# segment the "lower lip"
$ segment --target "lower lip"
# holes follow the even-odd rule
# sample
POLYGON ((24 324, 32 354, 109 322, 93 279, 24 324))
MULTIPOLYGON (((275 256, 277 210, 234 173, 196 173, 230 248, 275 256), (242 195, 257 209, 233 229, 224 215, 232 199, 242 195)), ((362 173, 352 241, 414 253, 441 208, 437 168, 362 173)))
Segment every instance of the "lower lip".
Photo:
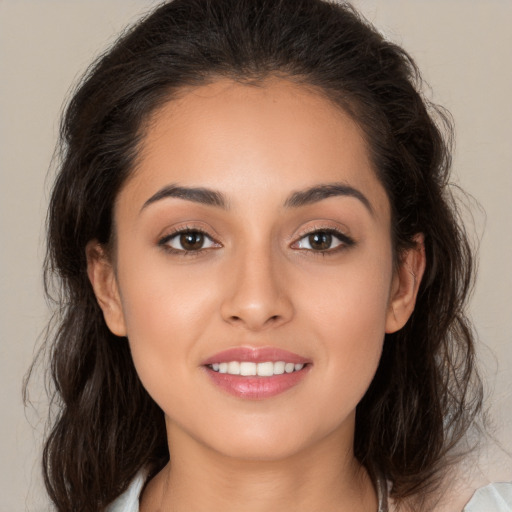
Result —
POLYGON ((261 400, 281 394, 299 384, 305 377, 309 371, 310 365, 306 365, 303 369, 289 373, 267 377, 231 375, 231 374, 217 372, 206 366, 206 371, 211 380, 219 387, 230 394, 240 398, 255 400, 261 400))

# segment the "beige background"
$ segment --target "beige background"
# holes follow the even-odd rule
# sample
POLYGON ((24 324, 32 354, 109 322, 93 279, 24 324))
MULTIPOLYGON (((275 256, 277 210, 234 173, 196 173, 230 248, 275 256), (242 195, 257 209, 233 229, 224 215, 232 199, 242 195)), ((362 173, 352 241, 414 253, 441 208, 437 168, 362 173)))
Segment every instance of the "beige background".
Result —
MULTIPOLYGON (((0 512, 39 511, 49 509, 40 485, 38 460, 43 422, 31 408, 24 412, 21 399, 21 380, 31 360, 35 343, 48 317, 41 286, 44 217, 48 192, 47 172, 56 138, 60 110, 71 85, 95 55, 110 42, 118 31, 156 3, 148 0, 0 0, 0 264, 0 410, 0 512)), ((471 309, 481 340, 479 349, 485 374, 498 439, 512 451, 512 106, 512 33, 509 26, 512 19, 512 0, 356 0, 355 4, 390 38, 404 45, 416 59, 432 89, 428 95, 451 110, 457 126, 457 147, 454 165, 454 179, 479 200, 485 212, 474 209, 474 222, 481 241, 481 266, 471 309)), ((511 462, 504 454, 493 449, 482 455, 482 472, 492 479, 512 479, 511 462)), ((44 395, 40 386, 35 386, 34 405, 44 412, 44 395)))

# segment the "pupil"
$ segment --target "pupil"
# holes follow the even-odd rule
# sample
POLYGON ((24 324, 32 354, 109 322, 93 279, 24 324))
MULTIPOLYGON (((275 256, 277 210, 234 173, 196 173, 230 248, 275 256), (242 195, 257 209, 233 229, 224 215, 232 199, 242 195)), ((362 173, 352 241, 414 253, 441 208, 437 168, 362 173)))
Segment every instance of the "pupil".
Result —
POLYGON ((332 236, 330 233, 322 232, 317 232, 309 236, 309 240, 310 246, 314 249, 321 250, 325 250, 330 248, 332 241, 332 236))
POLYGON ((191 232, 180 235, 180 242, 183 248, 187 250, 196 250, 201 248, 203 244, 204 239, 204 235, 199 232, 191 232))

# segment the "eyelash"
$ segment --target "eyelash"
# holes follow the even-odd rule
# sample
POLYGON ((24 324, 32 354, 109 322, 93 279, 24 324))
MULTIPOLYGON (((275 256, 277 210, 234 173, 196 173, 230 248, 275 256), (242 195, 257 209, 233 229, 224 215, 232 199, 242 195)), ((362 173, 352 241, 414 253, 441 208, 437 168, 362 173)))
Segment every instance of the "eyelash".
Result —
POLYGON ((341 231, 334 228, 317 226, 300 235, 297 241, 292 245, 295 245, 301 241, 315 234, 326 234, 331 236, 339 241, 339 245, 331 249, 322 250, 302 249, 317 256, 321 256, 324 257, 334 255, 355 245, 355 240, 341 231))
MULTIPOLYGON (((326 256, 336 254, 355 245, 355 240, 337 229, 317 227, 300 235, 297 241, 292 244, 292 247, 308 237, 318 233, 330 235, 340 241, 339 245, 332 249, 321 250, 307 249, 300 249, 309 252, 315 255, 326 256)), ((184 234, 199 234, 208 239, 219 247, 220 243, 215 241, 207 232, 199 228, 189 227, 184 227, 176 230, 166 235, 158 241, 158 245, 164 250, 169 253, 188 257, 193 256, 197 256, 208 250, 212 247, 202 248, 196 250, 176 249, 168 245, 170 241, 184 234)))
POLYGON ((199 228, 189 227, 183 227, 185 228, 180 228, 166 235, 158 241, 158 245, 167 252, 173 254, 180 256, 184 256, 188 257, 193 256, 197 256, 211 248, 203 248, 196 250, 176 249, 168 245, 171 240, 185 234, 199 234, 210 240, 219 246, 221 245, 213 239, 207 232, 199 228))

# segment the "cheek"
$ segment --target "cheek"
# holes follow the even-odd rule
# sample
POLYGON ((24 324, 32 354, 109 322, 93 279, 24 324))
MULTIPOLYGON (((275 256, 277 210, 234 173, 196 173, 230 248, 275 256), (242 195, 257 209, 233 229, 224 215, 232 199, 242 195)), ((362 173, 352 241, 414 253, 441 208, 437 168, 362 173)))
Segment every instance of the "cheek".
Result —
POLYGON ((163 389, 172 382, 185 378, 186 374, 197 369, 197 341, 214 317, 215 309, 215 288, 204 285, 204 277, 185 268, 173 268, 161 254, 151 258, 142 259, 133 254, 131 258, 125 258, 119 265, 119 280, 121 287, 121 297, 130 348, 135 366, 142 382, 150 394, 157 400, 163 389))
POLYGON ((118 273, 121 286, 121 298, 129 337, 139 340, 144 339, 148 343, 160 338, 167 343, 171 340, 193 338, 203 324, 194 320, 212 313, 214 290, 208 283, 208 276, 212 273, 209 269, 172 264, 163 252, 153 250, 149 255, 142 252, 139 258, 135 252, 118 264, 118 273))
POLYGON ((374 256, 360 257, 356 254, 351 260, 338 266, 333 266, 328 269, 320 269, 317 273, 311 272, 309 278, 302 280, 303 291, 297 292, 297 296, 306 298, 303 304, 304 309, 308 309, 313 317, 327 329, 331 328, 337 334, 364 332, 376 334, 383 334, 388 307, 392 273, 392 264, 390 258, 374 256))
POLYGON ((374 376, 380 359, 385 334, 392 266, 390 258, 369 258, 356 264, 330 272, 328 276, 317 276, 316 286, 310 286, 299 294, 309 298, 302 306, 302 310, 307 311, 307 322, 310 331, 316 339, 320 340, 319 351, 322 364, 325 369, 325 376, 336 388, 342 386, 348 394, 353 394, 353 407, 360 400, 374 376), (389 260, 389 264, 382 265, 389 260))

